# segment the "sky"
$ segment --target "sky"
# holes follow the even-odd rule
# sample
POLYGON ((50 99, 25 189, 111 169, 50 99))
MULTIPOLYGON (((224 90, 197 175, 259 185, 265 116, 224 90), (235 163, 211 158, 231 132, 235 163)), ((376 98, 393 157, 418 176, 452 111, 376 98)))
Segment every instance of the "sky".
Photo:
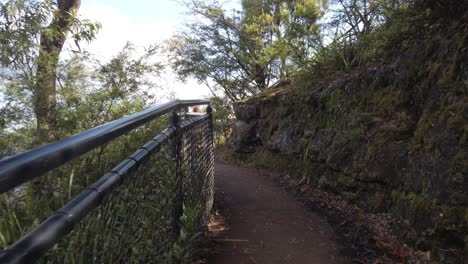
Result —
MULTIPOLYGON (((155 43, 161 42, 170 37, 179 30, 181 30, 185 21, 188 19, 184 17, 185 7, 173 0, 137 0, 133 1, 125 0, 83 0, 79 11, 80 17, 94 21, 101 22, 102 28, 94 40, 84 48, 103 61, 107 60, 120 51, 127 41, 130 41, 138 47, 145 47, 155 43)), ((194 80, 189 80, 185 83, 181 82, 175 77, 174 73, 168 72, 161 79, 165 93, 172 90, 174 98, 183 99, 194 99, 205 98, 211 95, 208 88, 203 85, 199 84, 194 80)), ((235 6, 238 0, 226 1, 226 6, 230 8, 235 6)))

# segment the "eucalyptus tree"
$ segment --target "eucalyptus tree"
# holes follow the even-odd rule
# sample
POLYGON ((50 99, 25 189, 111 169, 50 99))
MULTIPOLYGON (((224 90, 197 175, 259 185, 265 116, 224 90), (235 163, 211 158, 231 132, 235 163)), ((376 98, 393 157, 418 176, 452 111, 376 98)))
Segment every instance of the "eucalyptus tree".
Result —
POLYGON ((6 94, 12 95, 11 91, 6 90, 7 85, 10 89, 15 89, 14 93, 23 95, 22 99, 16 105, 24 104, 32 106, 34 116, 36 120, 36 136, 37 142, 49 141, 54 138, 53 131, 56 125, 56 104, 57 70, 60 54, 69 35, 79 48, 80 41, 91 41, 101 25, 85 20, 80 20, 77 15, 81 0, 59 0, 55 2, 50 0, 43 1, 35 0, 11 0, 0 3, 0 49, 1 53, 0 57, 1 69, 0 75, 6 94))
POLYGON ((316 0, 292 0, 288 1, 272 0, 259 1, 245 0, 241 2, 241 10, 226 11, 221 4, 216 1, 209 3, 202 1, 195 0, 186 4, 194 18, 187 26, 185 31, 174 37, 169 43, 169 48, 172 53, 172 65, 181 78, 194 77, 214 90, 221 89, 232 102, 260 92, 289 79, 300 66, 301 62, 311 54, 316 42, 320 39, 316 22, 322 15, 325 2, 316 0))

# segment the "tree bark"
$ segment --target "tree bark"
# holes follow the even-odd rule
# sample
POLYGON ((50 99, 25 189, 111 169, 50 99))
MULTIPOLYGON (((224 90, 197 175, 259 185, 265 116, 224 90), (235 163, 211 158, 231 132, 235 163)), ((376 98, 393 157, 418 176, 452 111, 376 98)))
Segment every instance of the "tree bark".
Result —
POLYGON ((56 73, 60 54, 66 39, 67 34, 72 24, 73 14, 80 8, 81 0, 57 0, 58 9, 56 14, 51 22, 41 35, 40 41, 39 54, 37 58, 37 64, 36 81, 34 89, 34 107, 37 123, 37 131, 38 141, 42 143, 50 141, 54 139, 53 133, 56 126, 56 73))

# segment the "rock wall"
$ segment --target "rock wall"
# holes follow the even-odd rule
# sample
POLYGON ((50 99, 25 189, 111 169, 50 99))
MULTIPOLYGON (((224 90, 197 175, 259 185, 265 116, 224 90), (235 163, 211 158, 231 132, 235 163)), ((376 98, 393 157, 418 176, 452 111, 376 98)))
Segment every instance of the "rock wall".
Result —
POLYGON ((409 221, 421 235, 421 241, 415 241, 417 248, 432 251, 440 261, 444 262, 444 249, 453 248, 464 249, 468 264, 468 89, 468 44, 467 29, 465 25, 449 36, 439 35, 406 49, 398 56, 381 64, 351 73, 327 85, 318 87, 313 91, 279 90, 235 104, 236 124, 231 142, 236 152, 253 153, 262 149, 290 160, 300 162, 313 183, 327 190, 341 194, 372 212, 390 212, 409 221))

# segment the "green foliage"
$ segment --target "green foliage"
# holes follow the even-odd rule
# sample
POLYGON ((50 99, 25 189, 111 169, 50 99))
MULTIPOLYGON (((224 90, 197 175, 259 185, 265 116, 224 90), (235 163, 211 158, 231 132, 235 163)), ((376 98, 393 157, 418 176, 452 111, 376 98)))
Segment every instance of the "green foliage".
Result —
POLYGON ((172 249, 165 259, 165 263, 171 264, 184 263, 191 263, 194 256, 200 255, 200 246, 204 240, 204 230, 203 228, 204 224, 200 221, 199 216, 203 214, 202 208, 196 207, 184 207, 184 215, 180 218, 180 222, 181 226, 180 235, 173 245, 172 249))
POLYGON ((55 132, 59 138, 79 132, 116 119, 126 115, 140 111, 154 104, 155 100, 154 95, 149 93, 150 89, 157 87, 157 77, 163 66, 154 59, 159 49, 152 47, 148 48, 142 55, 135 55, 136 51, 133 45, 129 43, 118 54, 105 64, 95 61, 86 54, 82 57, 78 57, 68 62, 66 67, 59 72, 61 83, 58 89, 57 120, 59 126, 55 132))
MULTIPOLYGON (((157 79, 164 66, 155 59, 160 47, 150 47, 141 52, 128 43, 122 51, 105 64, 79 50, 81 41, 91 41, 101 25, 85 20, 80 20, 72 13, 69 33, 77 48, 68 59, 54 62, 57 51, 42 53, 39 37, 53 39, 63 33, 50 26, 56 19, 60 19, 56 4, 52 1, 8 1, 1 4, 0 14, 1 58, 0 80, 2 101, 0 107, 0 134, 1 158, 21 152, 43 142, 37 139, 35 131, 35 111, 34 106, 37 92, 34 88, 38 79, 45 76, 43 72, 37 72, 39 64, 56 73, 57 88, 52 95, 57 98, 54 111, 56 125, 50 131, 55 139, 63 138, 85 130, 142 110, 155 103, 154 95, 148 91, 157 87, 157 79)), ((202 238, 197 207, 188 207, 182 220, 183 229, 180 238, 168 227, 179 220, 172 214, 175 201, 175 162, 170 156, 172 151, 162 151, 147 166, 136 172, 128 183, 76 227, 72 234, 55 246, 43 260, 67 263, 88 263, 92 261, 116 263, 135 255, 139 257, 131 258, 135 263, 152 261, 170 263, 172 258, 177 259, 176 263, 189 263, 198 251, 197 245, 202 238)), ((41 222, 46 217, 59 208, 146 142, 166 125, 166 118, 161 118, 84 155, 42 176, 39 181, 31 182, 0 196, 0 249, 4 249, 41 222)))
POLYGON ((310 56, 319 38, 316 22, 322 14, 321 2, 314 0, 288 1, 273 1, 242 1, 242 11, 233 10, 231 15, 216 1, 209 4, 199 1, 193 1, 186 4, 196 19, 193 23, 187 25, 186 31, 177 36, 168 43, 173 52, 172 59, 172 66, 183 79, 192 76, 209 86, 213 91, 220 90, 232 101, 236 101, 264 90, 290 78, 300 65, 300 61, 310 56))
MULTIPOLYGON (((57 125, 53 132, 56 138, 62 138, 142 110, 153 104, 155 100, 149 92, 149 88, 157 87, 155 83, 163 66, 154 59, 158 51, 158 47, 149 47, 140 56, 131 44, 127 44, 120 53, 106 63, 101 63, 85 53, 77 53, 68 60, 61 62, 57 76, 58 81, 57 98, 57 125)), ((131 133, 93 151, 41 177, 41 181, 26 184, 15 190, 1 195, 0 232, 0 247, 4 249, 33 227, 38 225, 45 217, 62 206, 70 199, 84 188, 98 179, 108 170, 126 158, 133 151, 140 147, 167 123, 163 117, 160 120, 139 128, 131 133)), ((24 151, 37 144, 32 106, 32 93, 25 84, 29 82, 20 75, 2 76, 2 96, 0 140, 2 157, 24 151)), ((108 207, 113 206, 112 213, 103 209, 95 213, 101 216, 97 218, 91 217, 82 224, 71 237, 51 251, 49 258, 71 260, 79 262, 91 258, 85 254, 93 254, 98 257, 97 253, 91 250, 84 252, 83 248, 101 248, 105 252, 116 251, 115 245, 102 239, 131 230, 116 229, 106 234, 109 221, 118 224, 120 220, 116 219, 120 206, 117 201, 108 207), (96 233, 105 233, 105 237, 92 237, 96 233), (81 244, 82 248, 77 247, 69 248, 73 244, 81 244)), ((154 214, 159 215, 159 211, 154 209, 154 214)), ((171 164, 167 161, 166 168, 171 164)), ((143 250, 133 247, 134 250, 143 250)))
POLYGON ((326 45, 318 47, 312 57, 305 62, 304 70, 299 73, 295 85, 306 88, 315 82, 327 82, 341 74, 348 73, 357 69, 381 62, 390 57, 395 55, 411 46, 413 42, 426 37, 439 28, 443 27, 452 17, 440 18, 441 9, 450 10, 450 5, 434 5, 439 7, 431 10, 431 5, 424 1, 397 0, 385 1, 351 0, 337 0, 332 2, 329 12, 330 18, 325 25, 326 33, 324 37, 326 45))
POLYGON ((27 232, 31 227, 35 226, 52 212, 58 209, 83 189, 101 177, 111 168, 119 163, 154 136, 155 132, 161 130, 167 123, 162 119, 141 128, 125 136, 113 141, 109 144, 105 145, 42 176, 41 189, 40 193, 35 192, 36 187, 34 182, 23 185, 19 189, 0 195, 3 202, 1 208, 0 218, 5 225, 1 227, 0 234, 10 239, 5 239, 0 246, 4 248, 9 245, 27 232), (18 219, 20 224, 13 223, 8 221, 4 222, 3 219, 12 219, 13 217, 18 219))
MULTIPOLYGON (((163 66, 154 59, 159 49, 150 46, 142 55, 137 56, 135 49, 131 44, 127 44, 122 51, 108 62, 103 64, 84 53, 76 56, 65 62, 58 73, 59 85, 57 91, 57 126, 53 133, 55 138, 62 138, 88 129, 132 113, 138 112, 155 103, 154 95, 149 93, 150 88, 156 87, 157 76, 163 66)), ((0 117, 2 121, 0 129, 2 148, 2 156, 8 155, 30 148, 37 143, 34 132, 35 128, 31 94, 18 84, 21 80, 5 84, 5 90, 2 96, 4 100, 0 108, 0 117)))
POLYGON ((213 93, 220 89, 232 100, 237 100, 256 93, 263 88, 253 83, 256 75, 261 75, 263 70, 255 67, 257 58, 252 57, 246 60, 247 56, 245 48, 239 46, 240 39, 244 37, 240 35, 241 26, 239 24, 239 18, 235 16, 231 17, 227 16, 221 6, 214 4, 210 5, 197 1, 190 5, 191 12, 200 18, 201 23, 194 23, 188 26, 187 32, 182 33, 178 36, 176 36, 168 43, 172 52, 172 66, 176 71, 180 77, 184 79, 190 76, 194 76, 199 81, 206 84, 211 89, 213 93), (214 82, 214 87, 210 80, 214 82))
POLYGON ((5 1, 0 4, 0 45, 1 49, 0 56, 0 66, 8 66, 10 70, 14 69, 21 70, 25 66, 31 63, 31 61, 37 54, 37 47, 38 43, 35 37, 41 33, 44 29, 46 24, 50 18, 50 14, 54 11, 54 5, 52 1, 5 1))
MULTIPOLYGON (((12 0, 0 3, 0 34, 1 38, 0 53, 0 77, 2 81, 2 90, 15 89, 17 94, 25 94, 21 98, 9 97, 11 103, 16 107, 30 108, 29 117, 34 113, 38 137, 34 140, 36 144, 45 142, 55 139, 48 131, 54 129, 56 125, 56 78, 60 52, 69 34, 75 43, 77 48, 80 49, 80 42, 85 41, 89 42, 93 39, 100 28, 100 24, 78 18, 74 2, 69 2, 70 8, 59 4, 63 1, 12 0)), ((4 95, 11 95, 11 93, 0 91, 4 95)))
POLYGON ((213 123, 214 141, 215 145, 222 145, 227 142, 230 135, 230 132, 234 118, 233 111, 230 105, 228 100, 217 97, 211 97, 210 100, 211 106, 213 109, 213 123))
MULTIPOLYGON (((111 60, 104 63, 81 51, 80 43, 92 41, 101 25, 77 17, 75 11, 64 18, 55 1, 13 0, 0 3, 0 157, 13 155, 47 142, 38 138, 36 131, 38 89, 41 79, 47 79, 48 73, 53 73, 53 94, 48 94, 56 98, 53 111, 54 125, 45 128, 52 134, 54 139, 60 139, 119 118, 145 109, 156 102, 154 91, 163 66, 156 58, 160 50, 158 46, 149 47, 142 52, 129 43, 111 60), (47 51, 46 41, 69 35, 76 46, 66 59, 59 59, 61 45, 47 51), (60 32, 57 26, 61 19, 69 19, 70 25, 60 32)), ((132 175, 130 181, 75 228, 72 234, 55 246, 43 260, 64 263, 119 262, 130 257, 134 263, 148 262, 171 263, 171 259, 176 259, 175 263, 189 263, 198 252, 198 246, 203 237, 199 215, 205 213, 206 208, 200 208, 200 198, 195 205, 187 205, 183 218, 180 238, 177 230, 167 228, 180 220, 172 214, 175 201, 175 162, 171 156, 172 152, 166 149, 139 170, 132 175)), ((87 187, 145 143, 166 125, 166 117, 141 127, 50 172, 33 182, 25 184, 7 193, 0 195, 0 250, 6 248, 87 187)))
MULTIPOLYGON (((52 250, 48 252, 47 258, 56 262, 64 262, 87 263, 93 260, 102 263, 116 263, 120 262, 135 263, 152 261, 162 263, 164 259, 164 253, 170 251, 170 246, 174 236, 171 226, 175 220, 171 208, 178 202, 174 194, 176 190, 175 169, 175 163, 171 158, 171 149, 167 147, 151 157, 135 171, 130 173, 129 180, 100 207, 91 214, 77 226, 72 234, 63 240, 52 250)), ((148 130, 149 134, 154 134, 154 130, 148 130)), ((131 137, 127 139, 135 140, 137 138, 131 137)))
MULTIPOLYGON (((7 76, 11 78, 18 77, 31 81, 36 64, 35 60, 39 53, 39 35, 44 34, 50 36, 60 34, 56 29, 47 27, 51 20, 58 15, 58 5, 53 1, 49 0, 45 1, 29 0, 10 0, 0 3, 0 66, 4 67, 8 67, 8 73, 2 72, 2 77, 7 76)), ((85 19, 80 19, 75 16, 72 19, 70 31, 72 37, 78 48, 81 41, 92 41, 101 27, 100 23, 95 23, 85 19)))

